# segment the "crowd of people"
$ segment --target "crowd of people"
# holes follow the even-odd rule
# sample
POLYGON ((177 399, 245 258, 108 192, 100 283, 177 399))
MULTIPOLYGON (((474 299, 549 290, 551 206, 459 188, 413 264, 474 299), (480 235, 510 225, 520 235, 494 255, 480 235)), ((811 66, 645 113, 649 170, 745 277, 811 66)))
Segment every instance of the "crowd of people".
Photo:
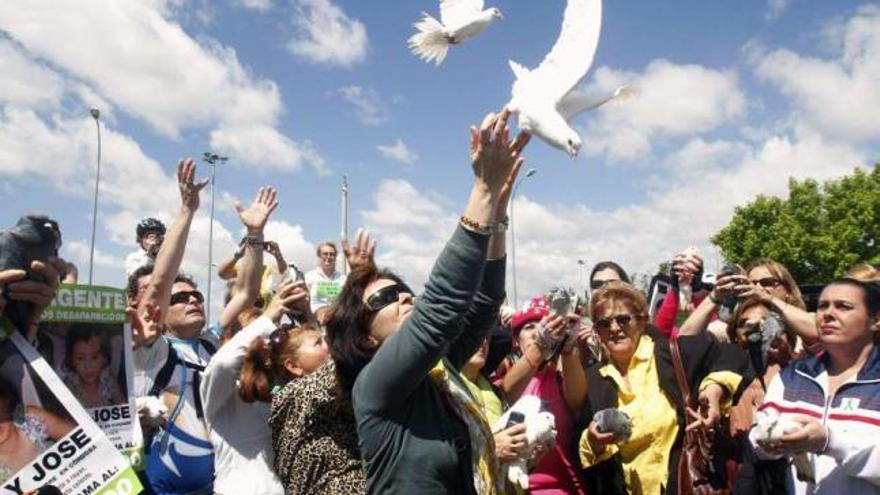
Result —
MULTIPOLYGON (((189 158, 178 163, 180 207, 170 226, 149 217, 135 227, 139 249, 126 259, 128 310, 132 323, 136 397, 151 397, 162 406, 138 411, 146 440, 146 468, 140 475, 149 494, 507 494, 880 493, 880 349, 880 270, 864 263, 826 285, 811 313, 787 267, 768 258, 724 267, 712 281, 703 275, 703 261, 693 248, 672 259, 672 287, 656 309, 617 262, 599 262, 589 275, 590 298, 551 288, 515 309, 505 297, 507 208, 529 135, 510 136, 505 112, 490 114, 470 133, 472 188, 459 220, 418 296, 397 273, 375 265, 376 240, 361 230, 351 242, 323 242, 316 247, 316 268, 306 273, 286 261, 276 239, 267 239, 263 230, 279 204, 275 188, 261 187, 250 205, 236 207, 245 235, 232 255, 218 266, 218 276, 227 281, 227 297, 216 321, 206 321, 203 294, 181 267, 204 181, 196 182, 196 164, 189 158), (340 256, 351 272, 340 273, 340 256)), ((84 328, 68 340, 68 384, 85 404, 119 403, 121 391, 107 378, 109 345, 84 328)), ((0 310, 16 300, 33 308, 20 329, 36 343, 36 323, 70 265, 56 258, 29 266, 43 281, 28 278, 25 270, 0 270, 0 310)), ((0 394, 0 473, 15 470, 10 448, 51 437, 53 428, 36 427, 38 415, 0 394)))

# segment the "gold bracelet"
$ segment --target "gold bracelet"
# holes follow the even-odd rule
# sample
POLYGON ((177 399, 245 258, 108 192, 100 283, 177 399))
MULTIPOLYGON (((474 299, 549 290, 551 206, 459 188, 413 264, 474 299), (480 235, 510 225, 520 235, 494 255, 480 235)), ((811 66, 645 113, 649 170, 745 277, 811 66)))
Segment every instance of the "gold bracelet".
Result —
POLYGON ((492 233, 492 228, 488 225, 483 225, 478 221, 469 217, 462 215, 460 218, 460 222, 466 229, 470 230, 479 234, 488 235, 492 233))

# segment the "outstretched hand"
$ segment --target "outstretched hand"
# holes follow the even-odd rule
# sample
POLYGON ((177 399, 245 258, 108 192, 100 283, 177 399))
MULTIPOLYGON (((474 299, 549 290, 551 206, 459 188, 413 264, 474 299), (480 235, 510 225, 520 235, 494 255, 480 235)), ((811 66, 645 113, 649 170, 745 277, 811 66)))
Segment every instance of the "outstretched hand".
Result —
POLYGON ((347 239, 342 239, 342 247, 349 265, 352 269, 371 264, 375 264, 374 258, 376 247, 376 240, 372 239, 369 233, 363 229, 358 229, 355 237, 354 244, 350 245, 347 239))
POLYGON ((156 305, 148 302, 143 305, 142 312, 136 308, 130 307, 125 310, 130 319, 133 332, 133 351, 145 345, 149 345, 165 331, 160 324, 160 308, 156 305))
POLYGON ((513 186, 511 176, 515 179, 515 171, 522 167, 523 159, 520 155, 530 138, 528 133, 520 132, 514 140, 510 142, 507 121, 510 115, 510 111, 506 109, 499 114, 487 114, 480 128, 471 127, 471 155, 473 171, 477 180, 483 183, 491 194, 498 200, 506 187, 508 198, 513 186))
POLYGON ((277 193, 275 189, 271 187, 260 187, 256 196, 252 204, 246 210, 240 202, 236 201, 235 207, 243 224, 247 229, 249 233, 258 233, 262 232, 271 214, 278 206, 277 193))
POLYGON ((196 170, 196 164, 193 158, 187 158, 179 161, 178 166, 178 185, 181 197, 181 205, 193 211, 197 210, 199 206, 199 194, 208 184, 210 178, 206 178, 197 183, 194 182, 196 170))

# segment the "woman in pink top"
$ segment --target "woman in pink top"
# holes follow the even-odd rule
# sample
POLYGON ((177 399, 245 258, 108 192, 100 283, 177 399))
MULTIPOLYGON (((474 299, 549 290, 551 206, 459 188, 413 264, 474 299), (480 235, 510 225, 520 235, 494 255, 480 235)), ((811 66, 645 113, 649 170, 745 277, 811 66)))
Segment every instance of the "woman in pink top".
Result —
MULTIPOLYGON (((529 493, 536 495, 575 494, 584 495, 585 491, 569 452, 575 440, 574 431, 574 413, 582 408, 587 389, 586 379, 574 341, 564 347, 557 362, 545 362, 545 355, 550 353, 540 346, 538 336, 540 325, 550 323, 548 302, 542 297, 535 297, 527 309, 513 315, 511 327, 521 357, 511 366, 502 379, 501 387, 511 404, 524 395, 533 395, 541 398, 544 409, 554 414, 557 433, 557 445, 540 460, 529 476, 529 493)), ((564 330, 564 325, 551 325, 564 330)))

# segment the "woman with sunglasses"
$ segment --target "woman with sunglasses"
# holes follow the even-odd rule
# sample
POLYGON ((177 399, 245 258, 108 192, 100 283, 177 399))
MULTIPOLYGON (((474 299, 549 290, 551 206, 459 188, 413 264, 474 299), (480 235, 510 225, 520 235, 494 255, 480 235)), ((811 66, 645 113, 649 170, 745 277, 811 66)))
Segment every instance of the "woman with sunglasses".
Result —
POLYGON ((496 494, 505 492, 495 455, 491 430, 460 376, 460 368, 474 353, 496 319, 504 294, 505 253, 504 248, 505 213, 512 185, 524 160, 519 156, 529 137, 524 133, 511 141, 507 124, 508 111, 486 117, 479 130, 471 128, 471 154, 474 184, 459 225, 438 258, 422 294, 414 304, 412 291, 397 276, 370 263, 353 269, 326 323, 332 354, 343 391, 349 394, 357 423, 357 430, 368 481, 368 493, 397 494, 496 494))
POLYGON ((579 452, 589 493, 644 494, 678 493, 676 474, 686 429, 711 427, 719 419, 723 408, 735 397, 749 368, 743 353, 734 348, 721 346, 705 335, 679 337, 677 341, 688 383, 698 386, 692 392, 699 395, 702 413, 686 408, 677 383, 669 340, 647 323, 647 302, 643 294, 629 285, 619 282, 609 282, 595 294, 591 302, 591 311, 594 327, 605 350, 605 360, 587 369, 587 398, 584 416, 590 424, 580 437, 579 452), (632 433, 629 439, 617 442, 613 432, 602 433, 592 419, 595 413, 606 408, 618 408, 632 417, 632 433))
POLYGON ((215 493, 284 493, 284 489, 272 470, 273 460, 270 430, 268 424, 271 393, 274 386, 281 386, 291 377, 313 371, 328 358, 328 353, 319 333, 307 328, 278 328, 283 315, 295 310, 308 310, 308 291, 304 282, 289 282, 279 287, 263 314, 228 340, 216 353, 203 373, 200 390, 205 422, 210 431, 210 437, 215 453, 215 493), (306 347, 311 351, 306 357, 300 349, 306 347))
MULTIPOLYGON (((716 279, 715 286, 709 297, 705 298, 682 325, 680 335, 692 335, 702 332, 727 296, 734 296, 740 301, 751 298, 757 298, 778 311, 782 316, 786 326, 800 337, 806 346, 811 346, 817 342, 817 329, 814 315, 806 311, 806 307, 797 284, 786 267, 780 263, 766 258, 759 258, 748 265, 743 272, 722 274, 716 279)), ((810 349, 814 352, 819 349, 810 349)))
POLYGON ((824 288, 819 299, 816 315, 816 325, 819 329, 819 340, 825 350, 822 354, 798 360, 780 372, 770 384, 761 409, 772 410, 780 414, 780 421, 789 424, 781 436, 759 437, 757 429, 751 431, 753 443, 761 457, 771 459, 806 454, 808 466, 812 468, 813 481, 796 486, 797 493, 826 494, 880 494, 880 423, 876 404, 880 392, 880 294, 877 284, 846 278, 834 281, 824 288))

